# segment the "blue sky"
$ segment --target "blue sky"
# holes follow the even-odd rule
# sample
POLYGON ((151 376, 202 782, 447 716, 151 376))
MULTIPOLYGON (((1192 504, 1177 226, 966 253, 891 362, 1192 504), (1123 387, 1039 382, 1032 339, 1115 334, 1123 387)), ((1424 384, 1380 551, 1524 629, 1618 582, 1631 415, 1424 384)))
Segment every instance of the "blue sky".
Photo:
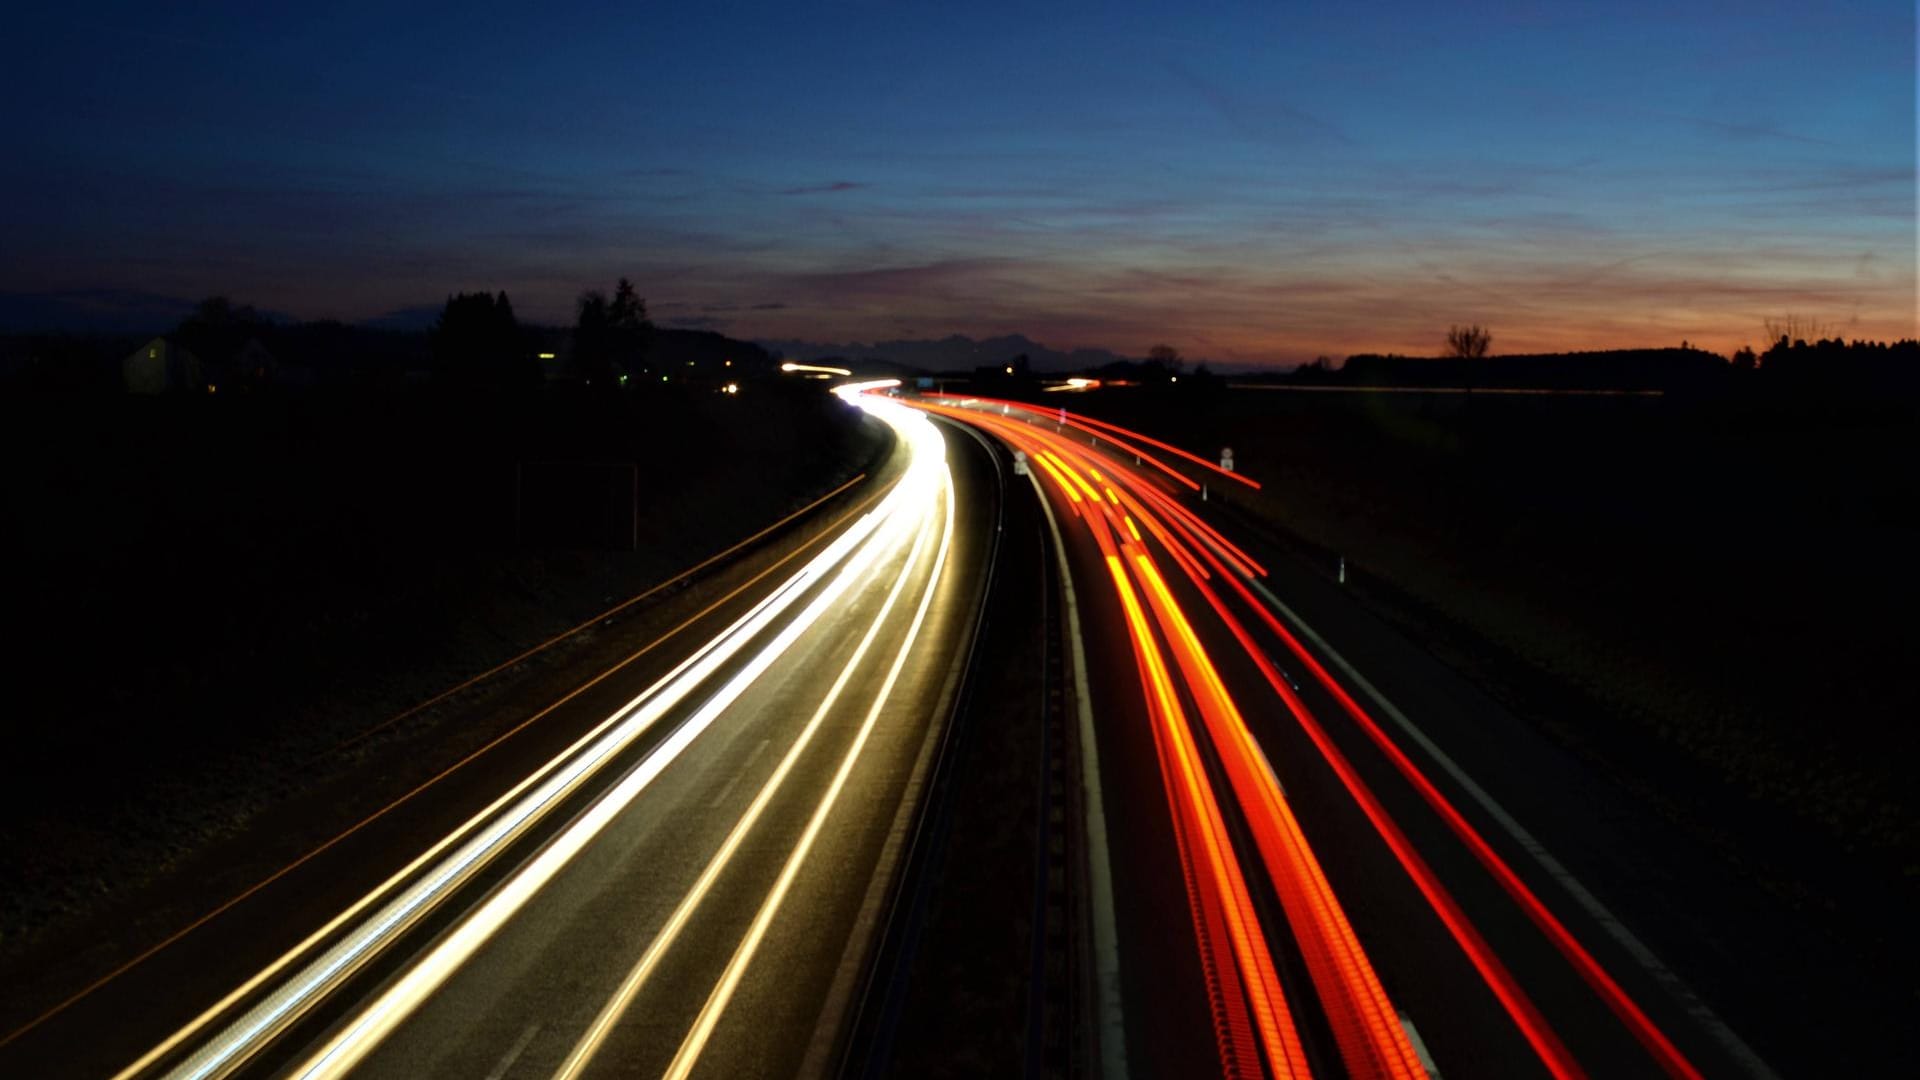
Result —
POLYGON ((368 317, 468 288, 508 289, 524 317, 563 320, 577 291, 633 276, 660 320, 747 336, 842 340, 1022 332, 1055 346, 1176 344, 1189 354, 1250 363, 1370 350, 1433 352, 1448 322, 1492 324, 1496 351, 1698 343, 1724 351, 1759 338, 1762 319, 1793 313, 1863 337, 1912 336, 1915 311, 1915 22, 1912 4, 1872 1, 1829 9, 1774 3, 944 4, 313 5, 294 13, 228 4, 55 6, 12 18, 25 49, 0 74, 20 154, 0 163, 0 209, 7 239, 0 291, 126 287, 190 297, 215 292, 305 316, 368 317))

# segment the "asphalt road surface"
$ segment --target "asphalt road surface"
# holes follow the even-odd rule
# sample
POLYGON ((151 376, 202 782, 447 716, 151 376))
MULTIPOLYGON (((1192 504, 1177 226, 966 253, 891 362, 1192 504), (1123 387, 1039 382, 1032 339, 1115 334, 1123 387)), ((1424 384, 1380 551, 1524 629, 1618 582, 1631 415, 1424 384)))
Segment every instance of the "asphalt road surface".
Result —
MULTIPOLYGON (((1198 1062, 1230 1075, 1650 1075, 1771 1076, 1769 1062, 1619 910, 1704 903, 1699 921, 1712 922, 1712 898, 1677 891, 1669 854, 1636 864, 1636 841, 1654 826, 1560 750, 1411 649, 1366 648, 1357 663, 1321 637, 1303 611, 1354 621, 1352 607, 1251 539, 1204 499, 1245 481, 1143 437, 1056 410, 984 399, 928 396, 922 406, 975 426, 1021 452, 1037 493, 1048 502, 1076 589, 1099 771, 1111 888, 1118 1022, 1130 1075, 1190 1075, 1198 1062), (1243 948, 1243 931, 1265 950, 1243 948)), ((1342 641, 1389 636, 1339 622, 1342 641)))
POLYGON ((674 634, 671 644, 569 699, 549 728, 572 738, 509 742, 463 779, 463 795, 421 800, 335 848, 0 1049, 5 1075, 355 1075, 478 1077, 578 1075, 788 1075, 829 1066, 892 882, 899 849, 976 619, 992 523, 976 511, 998 499, 996 465, 977 443, 878 400, 863 406, 896 430, 894 460, 879 471, 861 510, 674 634))
MULTIPOLYGON (((922 1032, 941 1017, 942 972, 877 979, 884 957, 950 957, 968 943, 891 946, 908 877, 929 791, 981 791, 939 764, 950 717, 965 716, 975 766, 992 745, 1031 747, 1042 780, 1031 803, 941 821, 1029 822, 1011 867, 1040 856, 1030 879, 967 886, 1032 920, 991 947, 1034 959, 1025 1001, 968 1014, 1032 1017, 1021 1071, 1034 1076, 1771 1076, 1769 1041, 1743 1038, 1756 1014, 1726 987, 1726 960, 1701 953, 1712 911, 1662 918, 1712 886, 1655 836, 1660 824, 1563 752, 1260 541, 1260 527, 1208 497, 1248 480, 1151 439, 1056 410, 941 395, 901 398, 843 387, 841 393, 896 433, 894 454, 831 524, 779 542, 730 591, 667 635, 540 711, 542 726, 488 750, 455 779, 395 808, 0 1048, 0 1075, 774 1076, 831 1074, 855 1055, 868 1076, 915 1056, 892 1028, 863 1050, 848 1045, 879 1016, 905 1011, 922 1032), (965 668, 986 610, 1001 612, 990 664, 1021 678, 965 668), (989 579, 1004 531, 1019 558, 996 594, 989 579), (925 997, 906 1010, 876 1009, 869 996, 895 986, 925 997), (1009 589, 1032 593, 1033 628, 1005 630, 1023 608, 1009 589)), ((932 849, 928 882, 966 879, 948 852, 983 851, 975 838, 932 849)))

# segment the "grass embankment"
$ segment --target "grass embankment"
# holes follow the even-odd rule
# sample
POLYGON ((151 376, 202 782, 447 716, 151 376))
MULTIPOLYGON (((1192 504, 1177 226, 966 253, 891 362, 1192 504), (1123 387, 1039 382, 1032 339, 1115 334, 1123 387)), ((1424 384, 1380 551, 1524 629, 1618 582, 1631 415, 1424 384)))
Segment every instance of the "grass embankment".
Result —
POLYGON ((153 878, 310 783, 313 763, 346 738, 682 570, 820 495, 864 467, 883 437, 816 388, 753 385, 737 397, 690 391, 604 400, 550 395, 520 400, 431 397, 248 399, 14 398, 0 401, 7 495, 4 526, 14 578, 5 607, 10 670, 0 824, 0 953, 13 951, 37 930, 153 878), (550 466, 527 471, 516 500, 516 462, 640 462, 637 516, 630 471, 550 466))
MULTIPOLYGON (((1920 882, 1920 799, 1905 773, 1919 746, 1920 687, 1911 678, 1913 633, 1908 618, 1920 591, 1920 480, 1907 463, 1920 459, 1920 428, 1911 405, 1820 405, 1780 401, 1227 391, 1205 396, 1104 390, 1075 400, 1079 409, 1209 453, 1231 445, 1241 469, 1265 482, 1264 491, 1230 496, 1289 534, 1331 570, 1335 553, 1348 558, 1357 592, 1454 661, 1518 694, 1503 694, 1563 739, 1604 759, 1627 779, 1657 786, 1664 771, 1638 753, 1665 747, 1898 880, 1920 882)), ((1682 813, 1695 792, 1665 790, 1682 813)))

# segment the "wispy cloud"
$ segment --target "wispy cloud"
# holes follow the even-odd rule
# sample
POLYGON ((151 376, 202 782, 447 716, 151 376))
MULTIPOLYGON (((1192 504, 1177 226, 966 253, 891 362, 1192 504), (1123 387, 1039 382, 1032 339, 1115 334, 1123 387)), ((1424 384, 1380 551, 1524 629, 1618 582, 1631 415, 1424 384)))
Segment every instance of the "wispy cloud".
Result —
POLYGON ((785 196, 844 192, 861 189, 868 187, 866 183, 842 180, 823 184, 792 187, 782 190, 778 193, 785 196))
POLYGON ((1668 112, 1647 110, 1650 115, 1690 125, 1698 129, 1737 139, 1774 139, 1809 145, 1832 147, 1841 145, 1831 140, 1807 135, 1765 122, 1740 122, 1668 112))
POLYGON ((1273 96, 1259 96, 1232 92, 1177 62, 1167 62, 1164 67, 1240 134, 1250 140, 1292 148, 1308 143, 1329 143, 1352 146, 1353 140, 1338 127, 1273 96))

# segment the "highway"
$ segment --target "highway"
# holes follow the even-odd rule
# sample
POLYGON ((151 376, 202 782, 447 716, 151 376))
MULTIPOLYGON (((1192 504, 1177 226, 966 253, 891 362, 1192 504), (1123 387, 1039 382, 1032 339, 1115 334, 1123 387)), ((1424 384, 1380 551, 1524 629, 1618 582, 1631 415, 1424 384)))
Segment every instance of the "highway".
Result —
MULTIPOLYGON (((988 433, 1019 453, 1051 515, 1078 597, 1105 819, 1114 906, 1113 958, 1124 1044, 1121 1054, 1135 1074, 1316 1075, 1770 1075, 1768 1065, 1573 873, 1434 739, 1316 633, 1278 593, 1262 560, 1209 524, 1205 493, 1254 482, 1145 436, 1060 410, 990 399, 931 395, 920 406, 988 433)), ((1487 735, 1467 727, 1459 760, 1487 761, 1487 735)), ((1533 761, 1538 740, 1514 739, 1515 758, 1533 761)), ((1542 779, 1561 781, 1577 772, 1549 761, 1542 779)))
POLYGON ((0 1049, 4 1075, 225 1076, 787 1075, 829 1063, 889 889, 896 859, 976 615, 992 520, 955 512, 998 499, 993 462, 965 436, 950 463, 947 436, 922 416, 879 398, 855 403, 894 430, 894 456, 839 527, 814 536, 782 567, 673 635, 673 648, 566 703, 568 742, 546 757, 515 745, 496 755, 485 804, 456 822, 448 805, 420 811, 377 844, 346 845, 299 869, 298 882, 234 910, 0 1049))
POLYGON ((1555 845, 1578 830, 1527 827, 1581 794, 1578 772, 1456 699, 1462 693, 1406 655, 1344 655, 1314 628, 1339 602, 1289 570, 1209 494, 1258 483, 1170 445, 1059 409, 944 394, 904 395, 889 381, 835 391, 894 433, 891 458, 816 524, 732 568, 725 594, 559 700, 525 703, 528 720, 439 780, 381 811, 118 973, 66 998, 0 1043, 0 1075, 145 1077, 286 1076, 748 1076, 889 1075, 902 1050, 886 995, 917 987, 919 1024, 945 1011, 942 971, 887 978, 884 965, 942 953, 899 944, 925 901, 928 802, 982 788, 940 760, 956 725, 971 725, 973 763, 1003 744, 1055 776, 1032 806, 1006 808, 1042 857, 1032 881, 976 882, 965 864, 941 872, 1034 913, 1024 1072, 1030 1075, 1297 1077, 1772 1075, 1765 1062, 1611 906, 1584 857, 1562 862, 1555 845), (1048 669, 1033 704, 1054 722, 1036 744, 1015 739, 1022 665, 1048 669), (992 661, 969 666, 988 608, 1002 612, 992 661), (1003 533, 1020 558, 994 592, 1003 533), (1510 785, 1514 758, 1538 783, 1510 785))

